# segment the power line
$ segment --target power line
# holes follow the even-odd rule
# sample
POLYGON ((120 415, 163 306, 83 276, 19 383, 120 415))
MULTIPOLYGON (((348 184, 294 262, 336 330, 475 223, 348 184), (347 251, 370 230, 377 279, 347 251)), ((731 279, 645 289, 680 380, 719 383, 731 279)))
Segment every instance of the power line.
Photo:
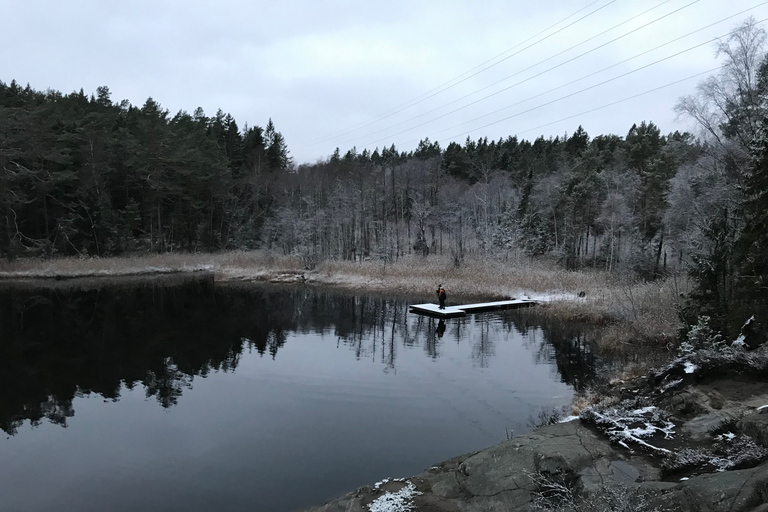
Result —
MULTIPOLYGON (((623 102, 628 101, 647 94, 699 77, 717 71, 721 67, 716 67, 705 71, 701 72, 679 80, 627 97, 580 113, 565 117, 560 119, 518 132, 516 134, 526 133, 532 131, 561 122, 578 117, 606 108, 610 107, 623 102)), ((444 139, 440 142, 444 142, 451 139, 444 139)))
POLYGON ((442 84, 399 106, 345 132, 302 146, 304 148, 323 143, 354 132, 383 120, 414 106, 477 75, 546 40, 603 9, 617 0, 611 0, 606 4, 590 12, 584 16, 512 54, 500 60, 473 73, 477 69, 511 51, 523 44, 555 27, 601 0, 596 0, 585 7, 566 17, 554 24, 492 58, 442 84), (459 81, 457 80, 468 73, 472 73, 459 81))
MULTIPOLYGON (((753 7, 727 17, 662 44, 599 70, 525 99, 470 120, 433 133, 436 134, 457 128, 500 112, 563 88, 593 76, 630 61, 663 47, 690 36, 696 33, 724 22, 734 17, 741 15, 762 5, 768 4, 768 0, 753 7)), ((667 59, 679 55, 675 54, 614 78, 596 85, 600 85, 634 72, 667 59)), ((683 51, 683 52, 691 50, 709 43, 718 38, 733 33, 729 32, 683 51)), ((768 18, 758 22, 758 24, 768 20, 768 18)))
MULTIPOLYGON (((518 116, 558 102, 611 82, 647 68, 651 66, 678 56, 692 50, 713 42, 720 38, 733 33, 733 30, 725 34, 688 48, 661 59, 601 82, 542 104, 485 125, 477 127, 472 130, 455 135, 449 138, 450 139, 469 134, 473 131, 483 129, 518 116)), ((764 23, 768 18, 758 21, 757 23, 764 23)), ((497 113, 504 109, 499 109, 493 113, 497 113)))
MULTIPOLYGON (((388 135, 387 139, 414 129, 428 124, 476 104, 538 77, 617 41, 670 16, 698 2, 699 0, 694 1, 636 28, 569 59, 538 73, 497 91, 419 124, 414 125, 403 131, 388 135)), ((457 102, 509 79, 537 66, 607 32, 616 28, 649 11, 650 9, 609 29, 587 39, 537 63, 515 73, 503 79, 420 115, 390 126, 369 134, 373 135, 410 122, 418 118, 457 102)), ((369 144, 380 143, 387 138, 375 140, 369 144)))
MULTIPOLYGON (((646 65, 585 88, 580 90, 552 100, 493 122, 480 126, 453 136, 448 139, 451 139, 465 135, 474 131, 482 129, 539 109, 553 104, 595 88, 624 77, 680 55, 687 52, 713 42, 718 38, 713 38, 709 40, 646 65)), ((500 109, 490 114, 497 113, 504 109, 500 109)))

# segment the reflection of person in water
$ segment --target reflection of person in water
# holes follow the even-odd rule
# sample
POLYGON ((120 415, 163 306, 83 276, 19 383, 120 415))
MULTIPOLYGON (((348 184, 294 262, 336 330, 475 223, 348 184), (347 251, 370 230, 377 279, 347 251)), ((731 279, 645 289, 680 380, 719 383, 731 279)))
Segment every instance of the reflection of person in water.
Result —
POLYGON ((437 333, 438 338, 442 338, 446 328, 446 325, 443 319, 440 319, 436 330, 436 335, 437 333))

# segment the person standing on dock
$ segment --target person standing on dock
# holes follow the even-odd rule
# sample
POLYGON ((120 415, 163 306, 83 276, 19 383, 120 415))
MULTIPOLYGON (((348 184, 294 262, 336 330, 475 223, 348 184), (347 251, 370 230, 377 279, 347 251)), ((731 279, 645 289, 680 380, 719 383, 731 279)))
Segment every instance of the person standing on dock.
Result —
POLYGON ((445 308, 446 293, 444 289, 440 283, 438 286, 437 294, 439 302, 439 309, 444 310, 445 308))

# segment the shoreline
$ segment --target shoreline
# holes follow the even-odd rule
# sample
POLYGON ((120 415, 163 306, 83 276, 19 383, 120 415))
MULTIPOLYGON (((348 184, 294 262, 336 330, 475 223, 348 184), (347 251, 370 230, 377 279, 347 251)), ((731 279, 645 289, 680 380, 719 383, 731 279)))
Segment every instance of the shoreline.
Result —
POLYGON ((434 290, 439 282, 448 290, 448 304, 514 299, 535 299, 542 314, 552 321, 576 322, 593 328, 593 343, 596 350, 611 357, 624 357, 629 363, 611 369, 611 375, 603 375, 605 382, 623 380, 641 374, 669 354, 669 346, 676 346, 680 321, 677 312, 689 283, 679 275, 649 283, 601 271, 567 271, 547 260, 520 259, 516 260, 492 259, 468 262, 457 269, 450 258, 443 256, 405 256, 395 263, 380 261, 325 261, 310 269, 305 268, 300 257, 278 255, 265 251, 237 251, 217 254, 185 254, 139 255, 109 258, 67 258, 0 261, 0 286, 71 286, 89 282, 88 287, 116 280, 178 278, 210 274, 214 283, 223 285, 274 284, 327 287, 350 292, 378 293, 416 298, 420 302, 435 302, 434 290))
MULTIPOLYGON (((314 512, 359 512, 413 510, 456 512, 483 510, 566 510, 540 500, 542 487, 561 486, 574 501, 578 493, 599 497, 612 492, 644 506, 621 510, 650 510, 671 504, 690 510, 767 511, 753 506, 768 486, 768 462, 724 471, 677 470, 682 477, 674 482, 665 472, 663 458, 642 446, 658 444, 650 440, 632 446, 611 436, 599 422, 616 422, 607 411, 630 399, 644 398, 650 402, 633 406, 640 411, 662 410, 681 433, 672 444, 684 451, 692 438, 698 447, 712 429, 726 420, 768 444, 768 383, 761 373, 753 378, 752 395, 746 398, 738 392, 745 384, 727 376, 701 379, 673 380, 677 373, 687 374, 692 362, 671 362, 663 379, 656 374, 655 382, 648 385, 648 361, 623 368, 573 405, 583 413, 566 423, 551 424, 474 453, 461 455, 437 464, 412 477, 388 480, 353 490, 347 494, 306 510, 314 512)), ((448 301, 477 297, 506 298, 504 291, 512 290, 511 279, 529 270, 534 277, 548 276, 523 293, 531 298, 548 296, 552 300, 539 308, 552 319, 583 320, 604 333, 600 349, 612 352, 611 337, 620 329, 619 350, 653 349, 655 330, 638 331, 638 323, 646 321, 657 310, 643 306, 663 296, 659 294, 642 295, 638 292, 663 291, 666 283, 634 285, 589 273, 565 273, 544 265, 510 269, 500 278, 500 265, 456 270, 439 260, 415 269, 412 261, 394 265, 335 262, 311 270, 300 268, 293 260, 251 254, 242 262, 235 253, 234 262, 202 256, 199 261, 164 264, 162 259, 116 259, 92 261, 50 260, 25 262, 14 269, 0 264, 0 286, 101 286, 109 282, 201 278, 226 285, 271 284, 330 287, 352 292, 387 293, 431 297, 432 282, 438 279, 455 291, 448 301), (580 287, 589 289, 580 298, 580 287), (483 288, 489 293, 476 295, 483 288)), ((672 446, 664 441, 654 449, 669 452, 672 446)), ((659 421, 655 416, 636 421, 659 421)), ((761 353, 768 362, 765 346, 761 353)))
POLYGON ((630 323, 633 337, 651 339, 671 336, 680 323, 673 310, 690 287, 685 276, 675 275, 650 283, 636 280, 629 275, 589 269, 571 271, 563 269, 551 260, 523 258, 510 259, 489 257, 467 261, 457 268, 448 255, 404 256, 396 262, 323 260, 314 268, 306 268, 300 257, 279 255, 265 251, 235 251, 215 254, 199 254, 171 253, 159 255, 147 254, 106 258, 79 258, 21 259, 10 262, 0 260, 0 281, 12 279, 72 279, 82 277, 137 276, 146 274, 209 271, 213 273, 217 282, 241 281, 282 282, 302 282, 346 289, 402 293, 431 298, 438 283, 443 283, 448 293, 448 301, 459 298, 505 299, 511 297, 539 300, 545 297, 552 302, 568 302, 573 311, 561 313, 598 325, 630 323))
POLYGON ((648 378, 622 384, 578 416, 541 426, 530 432, 476 452, 460 455, 436 464, 411 477, 390 479, 364 486, 304 512, 377 512, 426 511, 430 512, 525 511, 580 512, 603 510, 626 512, 666 511, 707 512, 767 512, 768 476, 768 347, 764 346, 747 356, 702 353, 692 359, 679 358, 663 369, 651 373, 648 378), (708 359, 717 363, 698 377, 688 371, 695 360, 700 365, 708 359), (681 373, 689 375, 672 385, 667 378, 681 373))

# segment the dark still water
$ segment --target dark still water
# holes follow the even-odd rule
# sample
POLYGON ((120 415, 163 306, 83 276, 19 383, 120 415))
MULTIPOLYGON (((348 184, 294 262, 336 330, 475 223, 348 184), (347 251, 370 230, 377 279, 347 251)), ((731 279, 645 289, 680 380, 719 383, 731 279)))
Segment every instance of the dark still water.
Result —
POLYGON ((406 312, 408 302, 424 302, 424 296, 413 299, 345 295, 301 286, 289 287, 215 285, 208 276, 197 279, 158 278, 105 286, 88 281, 51 288, 0 286, 0 489, 0 508, 4 511, 289 511, 315 504, 386 477, 407 477, 439 461, 503 441, 508 430, 523 434, 542 408, 564 406, 594 372, 591 354, 576 328, 542 323, 535 309, 482 314, 446 321, 444 331, 436 320, 406 312))

